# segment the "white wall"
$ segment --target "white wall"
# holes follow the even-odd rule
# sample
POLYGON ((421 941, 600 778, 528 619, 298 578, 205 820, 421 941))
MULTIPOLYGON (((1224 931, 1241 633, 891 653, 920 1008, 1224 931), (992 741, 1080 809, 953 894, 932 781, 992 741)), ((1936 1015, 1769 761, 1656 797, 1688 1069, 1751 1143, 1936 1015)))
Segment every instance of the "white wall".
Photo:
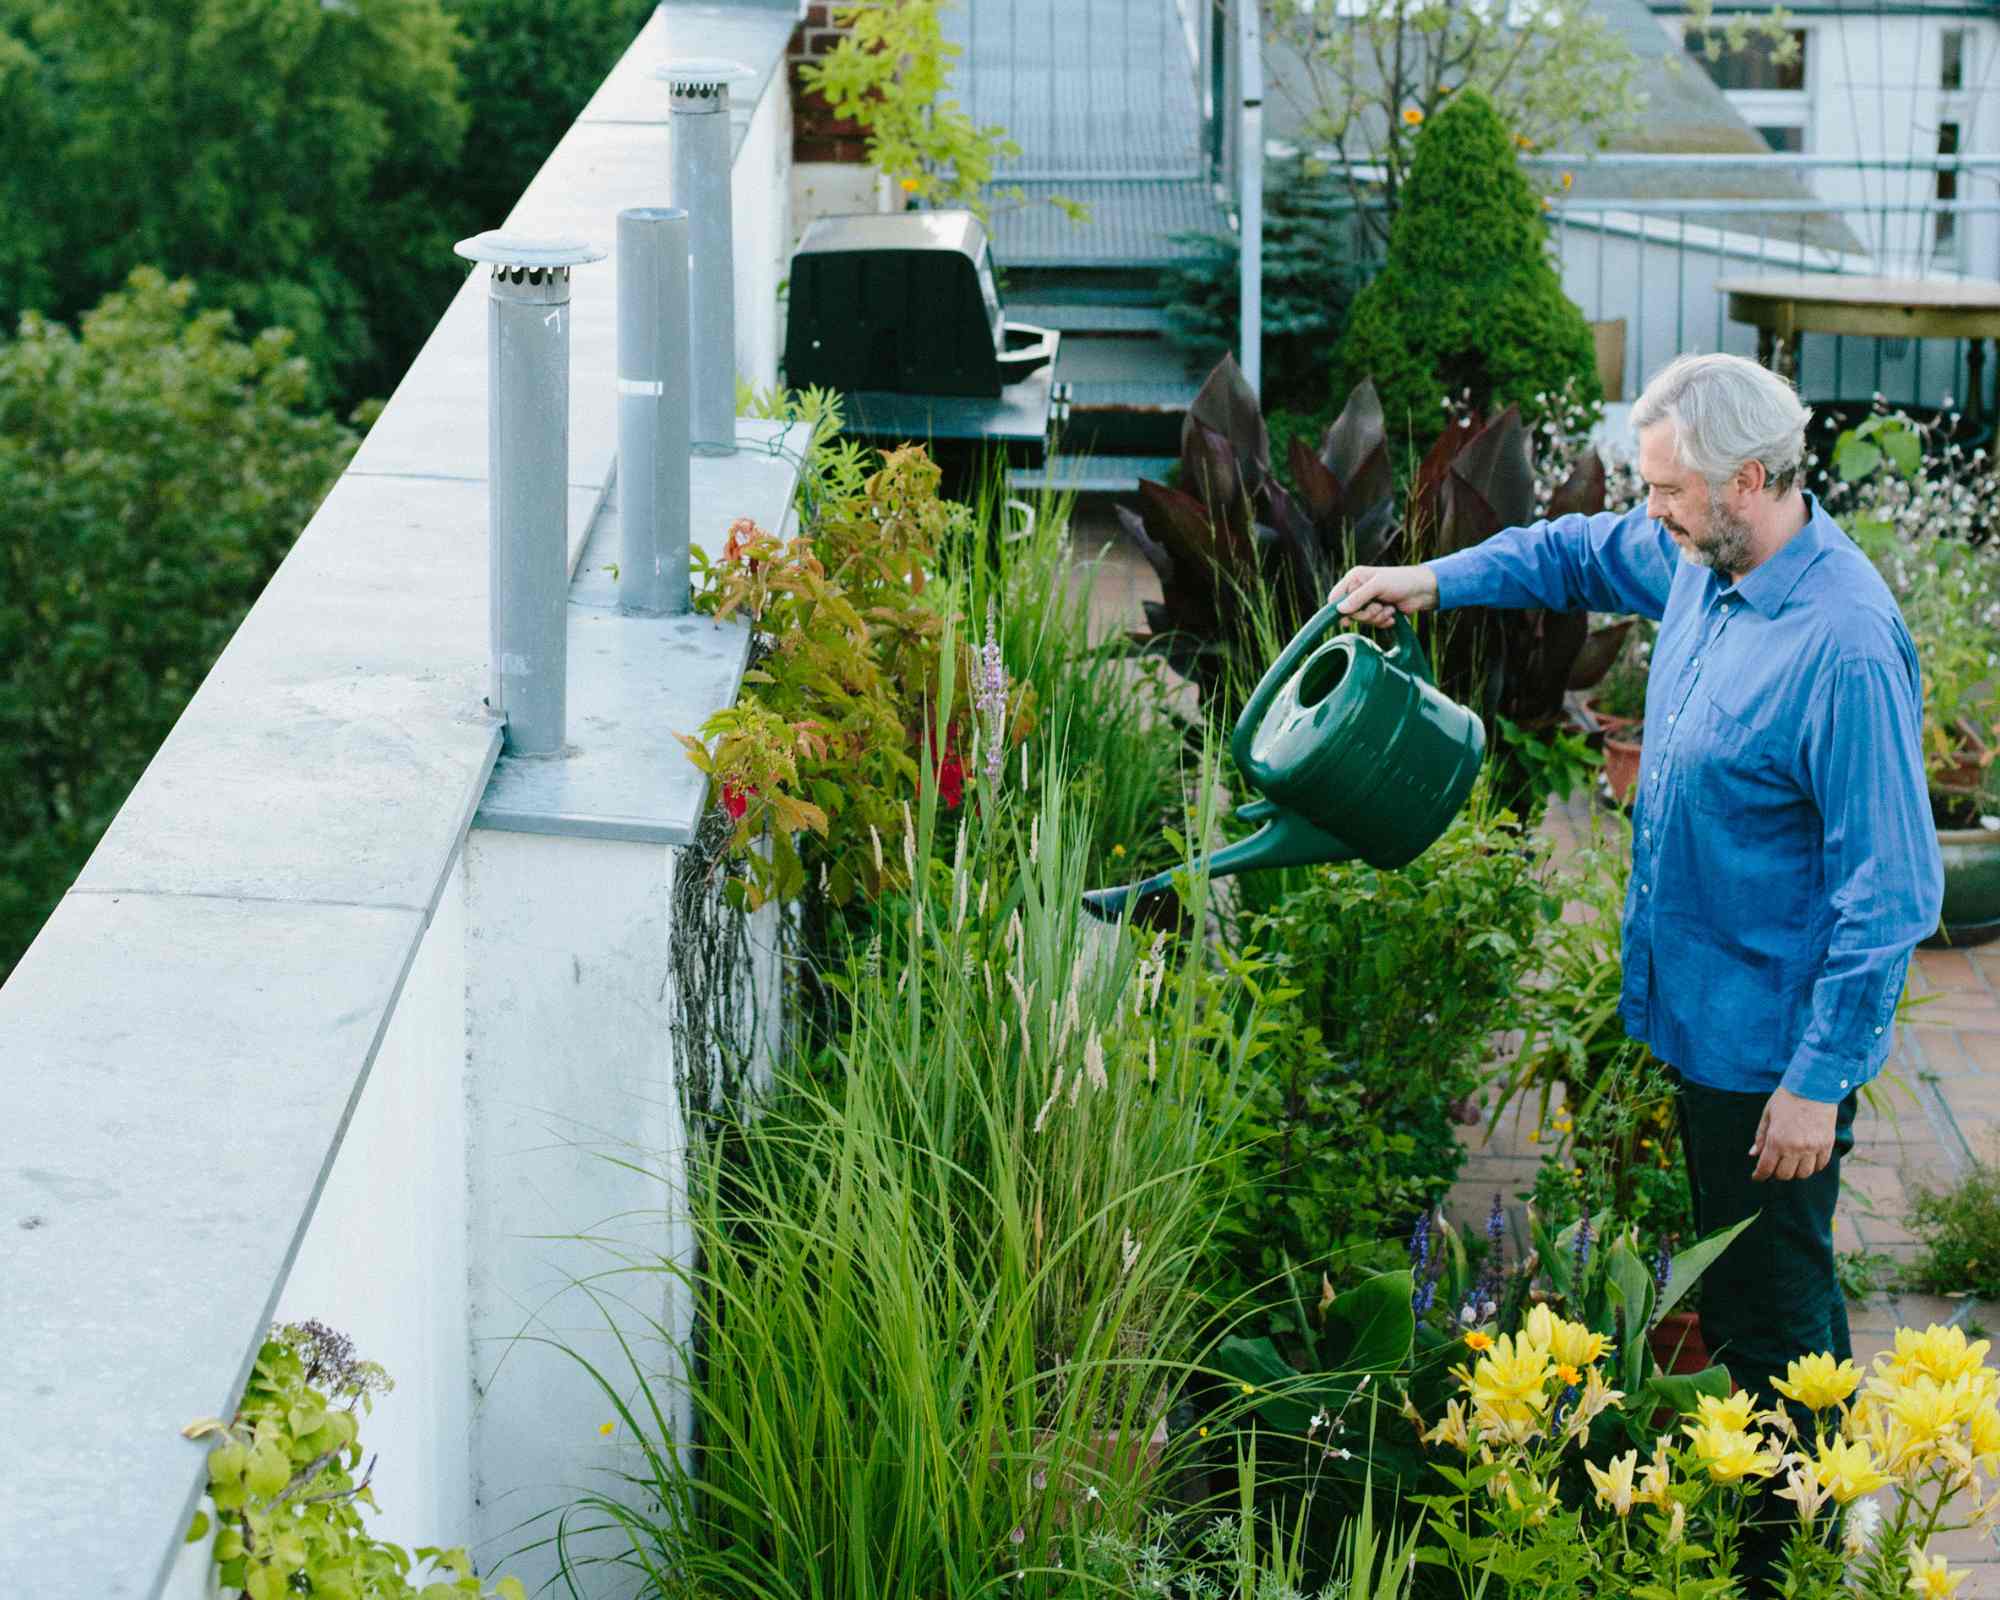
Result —
MULTIPOLYGON (((669 1400, 680 1369, 661 1331, 686 1337, 686 1296, 655 1266, 662 1256, 692 1264, 676 1190, 683 1140, 669 1029, 668 947, 674 852, 662 846, 475 829, 467 841, 467 976, 472 1380, 477 1389, 472 1458, 480 1549, 496 1557, 553 1534, 554 1523, 532 1521, 593 1489, 634 1505, 644 1500, 614 1476, 640 1466, 613 1403, 570 1351, 584 1355, 644 1412, 631 1362, 612 1333, 614 1323, 632 1340, 660 1398, 669 1400)), ((532 1593, 556 1571, 552 1551, 539 1551, 506 1561, 532 1593)))
POLYGON ((465 1544, 472 1535, 467 1303, 467 1204, 465 1118, 465 876, 462 859, 452 869, 280 1300, 279 1321, 317 1319, 353 1337, 358 1355, 382 1363, 397 1384, 364 1421, 362 1443, 379 1460, 373 1482, 383 1513, 369 1519, 372 1532, 405 1546, 465 1544))

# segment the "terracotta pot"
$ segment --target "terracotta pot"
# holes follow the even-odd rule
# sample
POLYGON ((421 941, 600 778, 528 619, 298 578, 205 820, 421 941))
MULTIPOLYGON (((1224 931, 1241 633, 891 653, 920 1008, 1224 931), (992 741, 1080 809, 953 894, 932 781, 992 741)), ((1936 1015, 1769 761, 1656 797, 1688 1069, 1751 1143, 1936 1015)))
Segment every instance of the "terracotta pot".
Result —
POLYGON ((1656 1363, 1663 1372, 1672 1375, 1690 1374, 1705 1370, 1711 1363, 1701 1331, 1698 1314, 1690 1311, 1672 1311, 1660 1319, 1648 1333, 1649 1346, 1656 1363))
POLYGON ((1944 862, 1944 894, 1941 932, 1922 942, 1928 948, 1973 946, 2000 938, 2000 829, 1939 829, 1937 835, 1944 862))
POLYGON ((1639 775, 1642 747, 1639 724, 1633 724, 1629 731, 1635 736, 1628 739, 1607 734, 1603 746, 1605 782, 1614 800, 1621 806, 1628 804, 1639 775))
POLYGON ((1608 712, 1594 699, 1585 699, 1584 704, 1600 731, 1608 738, 1628 729, 1637 727, 1641 718, 1624 716, 1608 712))

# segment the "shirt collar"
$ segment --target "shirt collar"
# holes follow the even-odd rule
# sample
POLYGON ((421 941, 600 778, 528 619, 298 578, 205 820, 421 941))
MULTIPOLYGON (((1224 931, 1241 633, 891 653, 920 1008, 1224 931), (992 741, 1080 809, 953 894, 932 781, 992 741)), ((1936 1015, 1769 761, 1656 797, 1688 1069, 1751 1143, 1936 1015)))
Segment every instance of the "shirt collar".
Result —
POLYGON ((1825 547, 1828 535, 1838 530, 1811 492, 1804 494, 1809 514, 1803 527, 1771 556, 1723 593, 1734 593, 1768 619, 1779 614, 1803 575, 1825 547))

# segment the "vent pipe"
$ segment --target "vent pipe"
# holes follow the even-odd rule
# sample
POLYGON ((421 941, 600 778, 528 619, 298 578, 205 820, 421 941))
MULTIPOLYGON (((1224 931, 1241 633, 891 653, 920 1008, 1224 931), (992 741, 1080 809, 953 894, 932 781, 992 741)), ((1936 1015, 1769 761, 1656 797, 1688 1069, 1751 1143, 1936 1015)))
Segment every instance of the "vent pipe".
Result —
POLYGON ((618 489, 622 539, 617 591, 622 610, 645 614, 682 614, 690 610, 689 214, 682 208, 640 207, 620 211, 617 223, 618 311, 618 489))
POLYGON ((569 301, 572 267, 601 259, 605 252, 575 238, 539 239, 490 230, 455 245, 457 255, 490 265, 488 336, 490 633, 491 679, 489 706, 505 720, 504 749, 516 756, 556 756, 563 749, 566 719, 568 556, 569 301))
POLYGON ((673 204, 689 213, 692 447, 700 455, 725 455, 736 449, 736 388, 732 194, 733 144, 730 115, 730 85, 753 77, 748 68, 731 60, 676 59, 656 68, 656 75, 670 86, 673 204))

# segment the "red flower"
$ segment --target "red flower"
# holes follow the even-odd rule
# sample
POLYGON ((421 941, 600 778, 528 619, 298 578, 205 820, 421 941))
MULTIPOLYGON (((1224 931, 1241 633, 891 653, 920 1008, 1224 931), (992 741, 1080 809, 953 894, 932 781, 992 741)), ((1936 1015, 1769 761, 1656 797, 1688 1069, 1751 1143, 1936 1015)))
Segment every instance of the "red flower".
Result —
POLYGON ((957 809, 962 802, 965 776, 964 768, 956 752, 948 750, 937 771, 937 780, 940 796, 948 809, 957 809))
POLYGON ((747 812, 748 796, 755 789, 741 789, 732 783, 725 782, 722 788, 721 803, 732 820, 741 820, 747 812))

